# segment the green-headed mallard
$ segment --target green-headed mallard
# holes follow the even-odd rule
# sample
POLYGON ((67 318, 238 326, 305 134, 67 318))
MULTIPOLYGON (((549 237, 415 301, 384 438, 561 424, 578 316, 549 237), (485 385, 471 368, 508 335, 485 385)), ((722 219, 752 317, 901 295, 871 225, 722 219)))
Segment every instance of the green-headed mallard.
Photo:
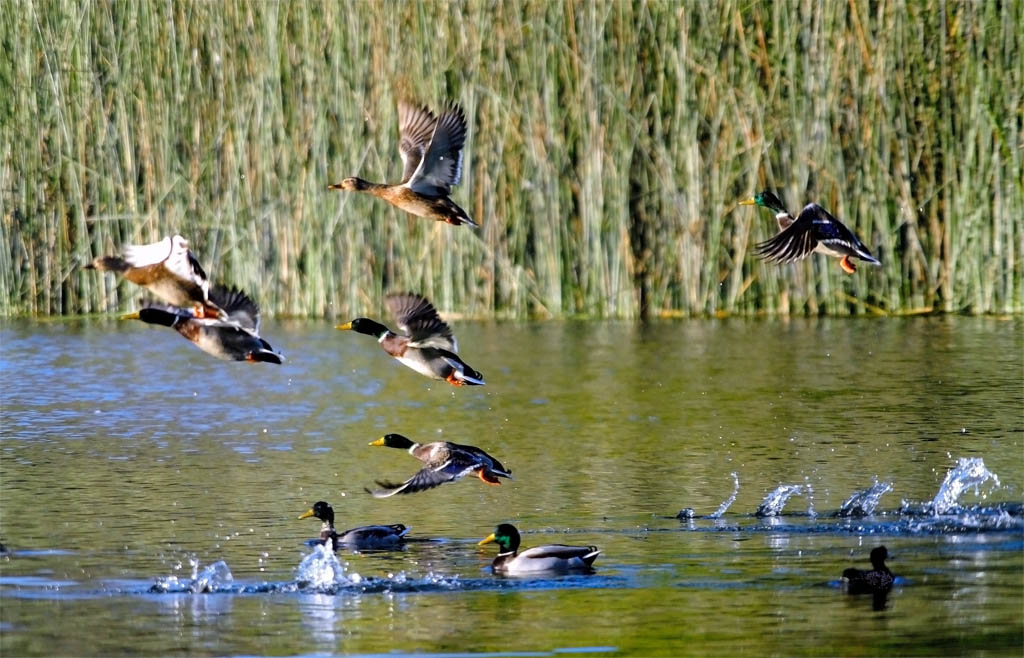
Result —
POLYGON ((402 483, 376 482, 382 489, 369 493, 378 498, 388 497, 397 494, 409 494, 433 488, 445 483, 455 481, 471 473, 475 473, 483 482, 494 485, 500 485, 499 477, 511 478, 511 471, 507 469, 496 459, 477 447, 442 441, 420 444, 413 441, 402 435, 391 433, 370 443, 371 446, 383 446, 405 450, 426 465, 413 476, 402 483))
POLYGON ((885 546, 878 546, 870 551, 870 559, 873 570, 862 570, 854 568, 848 568, 843 571, 842 580, 846 582, 847 591, 852 594, 874 593, 890 589, 894 582, 894 576, 890 569, 885 565, 885 561, 889 556, 885 546))
POLYGON ((147 323, 171 327, 202 350, 220 359, 236 361, 263 362, 281 364, 284 356, 275 352, 268 342, 259 336, 260 313, 256 304, 239 290, 226 290, 215 286, 210 292, 211 298, 222 311, 227 319, 198 317, 189 309, 160 305, 153 305, 123 316, 122 319, 136 319, 147 323))
POLYGON ((153 294, 169 304, 182 308, 191 308, 194 317, 223 317, 221 309, 209 299, 210 284, 206 274, 190 250, 188 241, 179 234, 151 244, 126 246, 120 256, 105 256, 97 258, 83 268, 112 271, 120 274, 126 279, 149 290, 153 294))
POLYGON ((492 568, 495 573, 517 575, 544 572, 590 571, 592 563, 596 560, 601 551, 594 546, 545 545, 530 548, 518 554, 521 539, 518 530, 511 524, 503 523, 498 525, 494 532, 477 544, 482 545, 494 542, 500 546, 499 554, 492 563, 492 568))
POLYGON ((320 544, 330 540, 335 551, 340 548, 365 549, 393 547, 403 542, 405 536, 408 532, 408 528, 402 524, 363 526, 350 529, 340 533, 334 529, 334 510, 326 501, 318 501, 307 511, 297 518, 302 519, 314 517, 322 521, 320 536, 320 544))
POLYGON ((857 270, 850 258, 854 256, 876 266, 882 265, 852 231, 818 204, 812 203, 804 207, 795 220, 775 195, 766 190, 749 199, 741 201, 739 205, 757 205, 774 211, 781 231, 771 238, 756 245, 757 254, 767 260, 782 263, 794 262, 816 252, 839 258, 842 269, 850 275, 857 270))
POLYGON ((375 337, 385 351, 404 365, 429 378, 443 380, 455 386, 484 384, 483 375, 466 364, 457 354, 458 349, 457 342, 448 325, 441 320, 436 310, 426 298, 412 293, 388 295, 385 301, 399 328, 405 335, 397 334, 378 322, 365 318, 359 318, 337 326, 338 330, 350 330, 375 337))
POLYGON ((427 107, 400 102, 398 107, 400 138, 399 148, 404 167, 401 183, 397 184, 372 183, 357 177, 346 178, 339 183, 330 185, 329 189, 364 192, 383 199, 395 206, 414 215, 458 225, 478 226, 465 211, 449 198, 451 186, 458 184, 462 174, 463 152, 466 136, 466 121, 462 108, 455 104, 446 106, 438 119, 427 107))

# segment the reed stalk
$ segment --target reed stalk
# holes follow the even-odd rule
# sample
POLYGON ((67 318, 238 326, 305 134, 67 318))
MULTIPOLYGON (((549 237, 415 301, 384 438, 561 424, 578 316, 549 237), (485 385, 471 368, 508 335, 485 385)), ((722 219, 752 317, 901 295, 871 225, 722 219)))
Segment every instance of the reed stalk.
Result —
POLYGON ((1024 246, 1024 52, 1024 3, 1018 2, 646 2, 111 2, 13 0, 0 4, 0 79, 6 92, 0 100, 0 315, 111 312, 136 305, 142 293, 129 284, 80 268, 94 256, 183 233, 214 278, 249 290, 269 315, 342 317, 380 309, 383 294, 400 288, 421 291, 447 311, 499 317, 890 313, 921 312, 1020 313, 1024 246), (356 173, 370 180, 398 179, 396 101, 404 96, 437 107, 449 97, 463 104, 470 125, 464 179, 453 195, 483 227, 476 232, 416 220, 373 198, 327 191, 327 184, 356 173), (785 268, 755 260, 752 246, 776 230, 769 213, 735 203, 767 186, 795 209, 816 200, 853 228, 884 263, 850 277, 821 255, 785 268))

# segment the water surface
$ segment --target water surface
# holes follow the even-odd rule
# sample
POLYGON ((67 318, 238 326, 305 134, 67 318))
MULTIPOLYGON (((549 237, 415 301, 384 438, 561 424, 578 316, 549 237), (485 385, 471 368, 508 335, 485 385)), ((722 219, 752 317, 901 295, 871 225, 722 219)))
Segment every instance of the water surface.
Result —
POLYGON ((223 363, 210 358, 167 329, 110 321, 6 322, 0 331, 3 418, 0 427, 0 540, 12 552, 0 559, 0 651, 5 655, 100 654, 449 654, 548 655, 569 651, 590 655, 857 654, 1020 654, 1024 641, 1020 612, 1024 601, 1022 321, 1017 319, 943 317, 910 319, 744 320, 627 323, 455 324, 464 358, 486 376, 487 387, 456 389, 424 379, 390 359, 367 337, 334 331, 327 322, 266 322, 265 335, 288 359, 283 366, 223 363), (389 431, 423 441, 443 439, 479 445, 512 469, 515 479, 496 488, 471 479, 421 494, 376 501, 362 491, 376 479, 403 480, 418 466, 407 454, 366 444, 389 431), (340 526, 404 522, 417 540, 398 552, 340 554, 346 571, 332 586, 303 586, 299 569, 319 524, 295 518, 320 498, 333 503, 340 526), (550 542, 594 544, 603 549, 595 574, 521 579, 495 579, 487 569, 496 549, 475 544, 503 520, 519 526, 526 546, 550 542), (888 546, 899 581, 885 601, 846 595, 835 582, 845 566, 867 566, 867 553, 878 543, 888 546), (949 471, 966 458, 980 458, 993 478, 967 491, 940 517, 929 507, 949 471), (891 483, 868 517, 832 516, 854 492, 891 483), (761 519, 753 513, 779 485, 799 486, 777 515, 761 519), (736 498, 720 518, 707 518, 734 492, 736 498), (674 518, 687 507, 697 518, 674 518))

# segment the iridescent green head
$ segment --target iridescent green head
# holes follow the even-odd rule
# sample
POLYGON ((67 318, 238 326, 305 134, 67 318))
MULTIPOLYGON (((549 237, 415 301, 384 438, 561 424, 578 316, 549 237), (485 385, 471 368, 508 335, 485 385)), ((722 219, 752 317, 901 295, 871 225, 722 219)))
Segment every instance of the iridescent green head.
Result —
POLYGON ((756 205, 770 209, 778 213, 786 213, 788 212, 779 198, 767 189, 758 193, 754 197, 740 202, 740 205, 756 205))
POLYGON ((490 543, 497 543, 501 549, 500 553, 509 553, 517 551, 520 544, 521 538, 517 529, 512 524, 503 523, 498 525, 493 533, 478 543, 478 545, 482 545, 490 543))

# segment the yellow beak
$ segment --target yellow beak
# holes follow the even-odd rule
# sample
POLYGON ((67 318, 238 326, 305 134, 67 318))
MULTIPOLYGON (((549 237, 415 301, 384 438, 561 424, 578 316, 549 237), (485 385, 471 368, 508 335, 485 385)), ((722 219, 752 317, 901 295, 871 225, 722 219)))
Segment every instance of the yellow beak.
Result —
POLYGON ((313 509, 309 509, 297 518, 300 519, 300 520, 314 516, 314 512, 313 509))
POLYGON ((385 441, 384 437, 382 437, 378 439, 369 443, 370 446, 383 446, 385 445, 385 441))
POLYGON ((352 322, 347 322, 347 323, 336 325, 335 328, 339 330, 351 330, 352 326, 352 322))
POLYGON ((478 543, 478 545, 483 545, 497 541, 494 533, 492 533, 478 543))
POLYGON ((753 198, 749 198, 751 199, 744 200, 739 202, 739 205, 755 205, 756 203, 755 199, 753 198))
POLYGON ((131 313, 120 316, 119 320, 136 320, 140 319, 140 315, 138 311, 131 313))

